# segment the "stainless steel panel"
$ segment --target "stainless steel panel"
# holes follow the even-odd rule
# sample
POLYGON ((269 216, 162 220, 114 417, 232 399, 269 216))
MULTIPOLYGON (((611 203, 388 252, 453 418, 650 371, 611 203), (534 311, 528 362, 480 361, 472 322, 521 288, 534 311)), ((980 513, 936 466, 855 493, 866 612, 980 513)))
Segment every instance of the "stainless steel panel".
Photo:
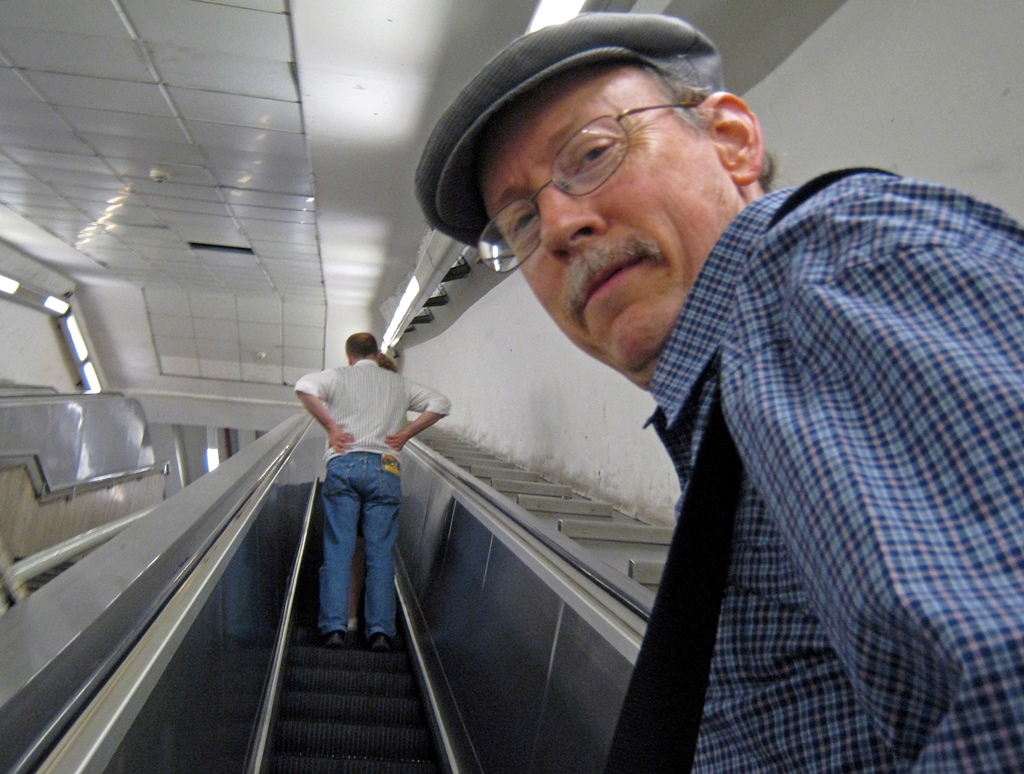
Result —
MULTIPOLYGON (((216 470, 155 508, 151 516, 136 523, 0 617, 0 649, 5 661, 0 680, 0 771, 17 770, 16 761, 36 758, 115 665, 208 544, 246 498, 286 442, 308 427, 309 419, 296 416, 240 451, 216 470)), ((275 569, 263 580, 272 552, 289 550, 274 527, 268 535, 254 530, 261 562, 233 586, 241 593, 247 586, 258 589, 257 600, 263 595, 263 582, 274 584, 275 569)), ((245 637, 251 630, 252 608, 232 601, 230 613, 211 613, 227 630, 245 637)), ((160 756, 159 741, 150 741, 150 755, 160 756)), ((245 566, 249 552, 243 551, 240 566, 245 566)), ((198 718, 192 711, 184 713, 185 720, 198 718)))
MULTIPOLYGON (((451 463, 429 452, 408 456, 405 467, 423 470, 406 478, 406 507, 427 503, 419 542, 409 535, 400 541, 403 593, 409 583, 416 610, 409 617, 425 642, 427 679, 436 689, 442 725, 450 736, 462 771, 511 772, 591 772, 601 770, 642 634, 643 621, 617 609, 617 603, 582 570, 564 566, 517 525, 516 519, 533 517, 521 510, 514 520, 451 463)), ((407 514, 411 533, 419 520, 407 514)))
POLYGON ((545 704, 538 726, 538 734, 531 772, 557 774, 565 772, 597 772, 602 770, 632 668, 631 662, 618 652, 573 610, 566 606, 561 619, 545 704))
POLYGON ((469 635, 451 651, 450 658, 443 649, 441 653, 455 691, 464 698, 460 703, 468 731, 472 738, 488 742, 477 747, 480 763, 488 774, 530 772, 535 743, 542 719, 552 653, 563 603, 549 587, 501 542, 493 541, 484 584, 472 614, 469 635))
MULTIPOLYGON (((404 546, 400 546, 404 556, 415 556, 413 566, 410 571, 410 577, 417 596, 427 596, 431 585, 438 574, 445 555, 448 536, 451 526, 454 503, 453 487, 438 476, 431 476, 427 470, 423 474, 429 477, 429 486, 424 487, 429 493, 422 516, 422 526, 415 544, 408 545, 410 550, 406 551, 404 546)), ((408 509, 414 506, 408 502, 403 508, 408 509)))
POLYGON ((302 520, 313 488, 310 483, 275 485, 229 565, 124 738, 106 770, 128 774, 192 771, 243 771, 249 751, 249 745, 271 663, 276 634, 301 533, 302 520))
POLYGON ((141 404, 133 399, 115 395, 81 395, 0 399, 0 457, 36 457, 51 490, 65 488, 90 479, 134 471, 154 465, 154 454, 141 404))

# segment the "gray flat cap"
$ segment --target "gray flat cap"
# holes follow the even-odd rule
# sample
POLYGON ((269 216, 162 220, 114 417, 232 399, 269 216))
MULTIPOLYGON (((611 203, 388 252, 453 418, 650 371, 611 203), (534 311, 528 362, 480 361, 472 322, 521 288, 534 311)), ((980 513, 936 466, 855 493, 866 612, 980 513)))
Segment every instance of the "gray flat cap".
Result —
POLYGON ((580 66, 617 61, 643 63, 675 76, 694 88, 718 91, 723 89, 721 62, 712 42, 686 22, 662 14, 584 13, 563 24, 547 27, 516 39, 490 61, 461 91, 436 125, 422 155, 416 174, 416 196, 431 226, 467 244, 474 244, 488 220, 478 185, 477 160, 482 132, 490 119, 505 106, 553 77, 580 66))

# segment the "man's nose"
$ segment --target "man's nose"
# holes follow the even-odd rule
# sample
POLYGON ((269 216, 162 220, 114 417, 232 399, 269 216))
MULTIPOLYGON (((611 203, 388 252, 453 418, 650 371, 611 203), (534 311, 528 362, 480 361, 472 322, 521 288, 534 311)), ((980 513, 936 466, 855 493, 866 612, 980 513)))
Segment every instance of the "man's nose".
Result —
POLYGON ((574 196, 566 193, 552 185, 541 191, 536 201, 539 213, 541 247, 557 254, 571 254, 573 248, 578 247, 578 243, 601 232, 603 228, 603 220, 595 210, 590 196, 574 196))

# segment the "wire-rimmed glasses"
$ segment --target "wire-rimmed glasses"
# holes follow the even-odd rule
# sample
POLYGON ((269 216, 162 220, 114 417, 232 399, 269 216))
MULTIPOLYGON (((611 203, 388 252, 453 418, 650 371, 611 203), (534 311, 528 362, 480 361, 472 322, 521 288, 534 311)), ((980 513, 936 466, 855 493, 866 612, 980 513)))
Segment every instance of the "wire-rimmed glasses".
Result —
POLYGON ((627 156, 630 146, 629 134, 620 122, 626 117, 643 112, 660 109, 691 108, 701 103, 707 95, 694 91, 693 97, 684 102, 626 109, 615 116, 603 116, 592 120, 575 133, 562 147, 553 160, 550 180, 539 188, 530 198, 516 200, 506 205, 490 220, 481 233, 478 245, 478 260, 499 273, 511 271, 527 259, 539 246, 541 226, 537 198, 542 190, 552 184, 569 195, 582 196, 593 192, 607 181, 617 170, 627 156))

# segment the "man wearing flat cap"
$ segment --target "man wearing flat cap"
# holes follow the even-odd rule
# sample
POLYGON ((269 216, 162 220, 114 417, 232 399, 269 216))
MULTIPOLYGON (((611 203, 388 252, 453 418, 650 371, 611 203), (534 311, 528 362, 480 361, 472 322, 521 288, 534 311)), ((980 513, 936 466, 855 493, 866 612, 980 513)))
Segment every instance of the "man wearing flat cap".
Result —
POLYGON ((948 188, 868 169, 837 171, 792 190, 771 191, 761 127, 746 103, 724 90, 718 54, 709 39, 683 21, 659 15, 597 13, 522 37, 503 50, 463 90, 436 126, 417 170, 417 196, 432 227, 479 248, 480 260, 501 272, 519 267, 544 309, 573 343, 651 393, 659 406, 652 420, 676 467, 684 493, 676 535, 609 755, 608 771, 797 771, 1024 771, 1024 230, 1002 211, 948 188))

